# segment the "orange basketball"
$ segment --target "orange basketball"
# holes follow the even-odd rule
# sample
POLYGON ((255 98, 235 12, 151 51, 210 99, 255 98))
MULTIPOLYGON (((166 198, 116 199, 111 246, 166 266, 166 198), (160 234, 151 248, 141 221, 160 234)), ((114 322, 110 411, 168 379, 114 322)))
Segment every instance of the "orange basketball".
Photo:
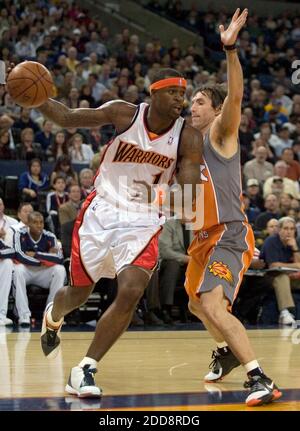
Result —
POLYGON ((37 62, 29 61, 24 61, 13 68, 13 69, 9 74, 7 80, 7 90, 16 103, 23 107, 38 107, 47 101, 47 99, 53 95, 53 83, 51 75, 47 68, 43 65, 37 62))

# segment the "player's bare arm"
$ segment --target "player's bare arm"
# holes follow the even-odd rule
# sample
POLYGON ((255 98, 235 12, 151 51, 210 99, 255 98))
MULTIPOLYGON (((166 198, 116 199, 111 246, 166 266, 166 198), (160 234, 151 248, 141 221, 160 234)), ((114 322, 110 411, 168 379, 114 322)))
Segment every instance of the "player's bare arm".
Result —
POLYGON ((182 133, 182 139, 181 144, 179 148, 179 154, 178 171, 176 177, 177 181, 182 187, 186 184, 191 184, 193 187, 193 193, 192 200, 195 196, 196 185, 200 183, 200 164, 203 151, 203 140, 202 133, 198 130, 193 127, 186 125, 182 133))
MULTIPOLYGON (((215 120, 211 128, 210 136, 213 144, 220 153, 226 157, 230 157, 234 155, 238 148, 237 140, 241 114, 241 108, 243 96, 243 73, 236 49, 225 50, 226 54, 228 85, 228 93, 223 105, 221 113, 215 120)), ((231 46, 235 44, 237 37, 247 18, 248 10, 245 8, 241 14, 238 8, 233 16, 229 27, 225 30, 223 25, 219 26, 221 41, 225 47, 231 46)))
POLYGON ((119 132, 127 128, 131 122, 137 108, 135 105, 119 100, 108 102, 96 109, 88 108, 71 109, 59 102, 49 98, 47 102, 38 108, 43 115, 52 121, 64 128, 75 127, 79 128, 100 127, 109 124, 113 124, 119 132))

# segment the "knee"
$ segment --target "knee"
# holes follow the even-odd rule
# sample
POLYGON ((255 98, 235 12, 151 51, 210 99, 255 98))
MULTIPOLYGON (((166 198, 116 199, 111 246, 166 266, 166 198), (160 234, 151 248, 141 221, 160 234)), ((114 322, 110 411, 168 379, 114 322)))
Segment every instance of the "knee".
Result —
POLYGON ((25 271, 26 269, 24 265, 22 264, 16 264, 14 267, 14 275, 18 277, 24 277, 25 271))
POLYGON ((143 295, 144 291, 144 288, 138 286, 126 285, 122 287, 122 288, 118 294, 116 300, 116 304, 120 307, 121 307, 123 312, 128 312, 135 308, 139 301, 143 295))
POLYGON ((210 294, 201 294, 199 300, 199 312, 208 319, 214 317, 218 312, 218 304, 214 301, 212 301, 212 298, 208 295, 210 294))

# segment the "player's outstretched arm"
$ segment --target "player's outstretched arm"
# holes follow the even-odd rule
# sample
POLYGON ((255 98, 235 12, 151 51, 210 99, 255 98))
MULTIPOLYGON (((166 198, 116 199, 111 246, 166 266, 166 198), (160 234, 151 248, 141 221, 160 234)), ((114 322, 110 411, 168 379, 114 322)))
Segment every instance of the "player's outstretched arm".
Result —
POLYGON ((64 128, 74 127, 79 128, 100 127, 107 124, 113 124, 118 128, 122 129, 122 121, 126 126, 129 118, 133 116, 137 106, 119 100, 108 102, 103 105, 99 108, 94 109, 90 108, 85 108, 71 109, 59 102, 52 99, 50 99, 38 108, 43 115, 52 121, 64 128))
MULTIPOLYGON (((225 49, 226 54, 228 87, 228 93, 222 108, 221 115, 217 117, 216 123, 223 138, 237 136, 241 115, 241 107, 243 96, 244 85, 243 82, 243 73, 236 49, 225 49)), ((225 31, 223 24, 219 26, 221 40, 223 45, 228 48, 233 46, 236 42, 238 34, 245 23, 248 15, 248 10, 245 8, 241 14, 239 9, 237 9, 233 16, 230 24, 225 31)), ((237 140, 232 140, 234 145, 237 140)))

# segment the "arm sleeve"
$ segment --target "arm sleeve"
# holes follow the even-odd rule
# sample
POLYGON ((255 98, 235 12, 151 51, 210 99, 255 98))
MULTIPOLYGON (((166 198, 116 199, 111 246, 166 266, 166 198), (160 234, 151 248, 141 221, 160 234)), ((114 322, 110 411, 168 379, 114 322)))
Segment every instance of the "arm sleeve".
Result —
POLYGON ((28 185, 28 180, 27 173, 24 173, 20 176, 19 181, 18 188, 21 192, 24 188, 30 188, 28 187, 29 183, 28 185))
POLYGON ((58 243, 56 238, 55 235, 51 234, 49 241, 50 244, 49 249, 51 248, 55 248, 59 251, 57 253, 37 252, 35 254, 36 259, 37 259, 43 264, 47 266, 52 266, 56 264, 63 264, 63 256, 61 248, 58 243))
POLYGON ((21 238, 22 233, 18 231, 15 231, 14 236, 14 240, 13 242, 16 255, 15 255, 17 260, 21 263, 28 265, 35 266, 39 266, 41 265, 39 260, 38 260, 33 257, 26 255, 27 250, 23 250, 22 247, 20 238, 21 238))
POLYGON ((0 241, 0 259, 3 259, 8 258, 13 259, 15 256, 15 252, 14 248, 6 246, 3 241, 0 241))

